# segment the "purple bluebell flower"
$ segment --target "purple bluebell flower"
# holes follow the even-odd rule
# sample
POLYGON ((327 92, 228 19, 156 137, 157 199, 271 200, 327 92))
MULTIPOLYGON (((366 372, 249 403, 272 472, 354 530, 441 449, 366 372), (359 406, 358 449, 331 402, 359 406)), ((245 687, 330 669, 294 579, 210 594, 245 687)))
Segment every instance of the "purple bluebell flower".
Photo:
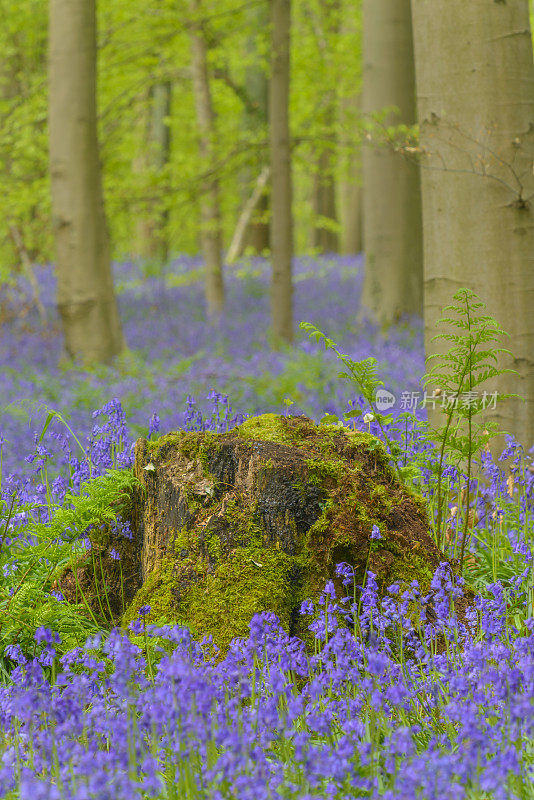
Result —
POLYGON ((149 421, 149 437, 154 433, 159 432, 160 428, 160 419, 157 413, 154 411, 149 421))
POLYGON ((302 615, 306 615, 313 614, 314 612, 314 607, 313 603, 309 600, 304 600, 306 601, 303 601, 300 607, 300 612, 298 612, 302 615))

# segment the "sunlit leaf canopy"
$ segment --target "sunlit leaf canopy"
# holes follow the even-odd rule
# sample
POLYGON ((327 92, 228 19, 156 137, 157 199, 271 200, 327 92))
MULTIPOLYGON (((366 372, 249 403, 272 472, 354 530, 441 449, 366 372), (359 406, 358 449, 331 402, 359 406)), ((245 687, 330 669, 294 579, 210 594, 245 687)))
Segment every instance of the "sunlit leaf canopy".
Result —
MULTIPOLYGON (((170 247, 173 253, 198 253, 197 209, 199 189, 204 167, 198 157, 198 138, 190 66, 188 28, 193 18, 188 3, 110 0, 98 4, 98 92, 99 128, 106 208, 115 259, 135 254, 136 220, 168 210, 170 247), (163 170, 154 170, 147 155, 147 127, 149 123, 151 89, 164 80, 173 84, 170 123, 172 145, 170 160, 163 170)), ((46 68, 48 3, 44 0, 3 1, 0 45, 3 55, 0 76, 0 277, 6 281, 19 262, 21 245, 37 263, 51 261, 53 251, 50 222, 50 199, 47 159, 47 83, 46 68)), ((297 229, 297 250, 309 247, 313 215, 309 201, 314 168, 321 150, 334 148, 336 174, 346 174, 347 158, 361 137, 356 111, 329 119, 325 97, 349 98, 360 90, 359 2, 327 3, 316 0, 294 2, 292 35, 291 122, 294 145, 295 210, 297 229)), ((253 64, 268 71, 269 49, 269 26, 257 27, 258 3, 245 0, 209 0, 203 4, 203 28, 208 40, 214 102, 217 114, 216 168, 222 184, 223 227, 227 246, 247 189, 243 176, 253 185, 267 156, 267 129, 265 119, 252 129, 244 120, 248 109, 246 71, 253 64)))

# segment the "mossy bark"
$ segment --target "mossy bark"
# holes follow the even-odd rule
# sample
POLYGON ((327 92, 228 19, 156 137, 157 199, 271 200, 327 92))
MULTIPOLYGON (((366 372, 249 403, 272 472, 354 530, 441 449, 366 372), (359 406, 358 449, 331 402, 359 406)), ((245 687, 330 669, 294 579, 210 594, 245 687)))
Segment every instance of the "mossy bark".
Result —
MULTIPOLYGON (((151 443, 140 439, 136 445, 135 471, 145 490, 138 495, 137 526, 134 537, 139 547, 139 589, 123 618, 124 625, 135 618, 141 605, 151 605, 149 620, 181 621, 189 625, 198 636, 209 634, 224 652, 233 637, 246 635, 251 617, 257 612, 274 610, 289 633, 306 636, 306 623, 298 612, 303 599, 318 597, 327 579, 335 577, 335 565, 342 560, 354 566, 360 583, 363 579, 366 564, 376 574, 381 592, 394 581, 408 582, 418 578, 423 591, 428 587, 434 570, 443 557, 430 536, 424 501, 396 479, 381 441, 370 435, 324 425, 317 426, 305 417, 283 417, 271 414, 251 419, 227 434, 177 432, 151 443), (379 525, 382 539, 370 540, 373 524, 379 525)), ((339 593, 344 588, 335 580, 339 593)))

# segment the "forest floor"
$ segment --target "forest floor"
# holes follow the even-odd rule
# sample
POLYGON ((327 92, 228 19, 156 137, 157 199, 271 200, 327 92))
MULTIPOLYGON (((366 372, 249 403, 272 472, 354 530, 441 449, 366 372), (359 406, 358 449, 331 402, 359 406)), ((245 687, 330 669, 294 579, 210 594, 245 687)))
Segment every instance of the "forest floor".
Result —
POLYGON ((21 280, 11 292, 11 299, 0 312, 6 318, 0 330, 0 433, 4 438, 4 470, 20 468, 20 454, 31 448, 32 433, 40 431, 48 409, 60 410, 80 439, 92 431, 92 412, 116 396, 121 401, 132 437, 146 435, 150 416, 157 412, 164 432, 183 426, 184 413, 191 413, 186 400, 191 396, 204 416, 212 413, 214 391, 228 397, 234 411, 243 414, 286 411, 285 399, 292 401, 290 412, 318 419, 325 413, 344 414, 354 397, 348 386, 338 379, 339 364, 297 328, 300 321, 310 321, 332 338, 354 359, 376 356, 385 386, 397 395, 418 390, 424 364, 421 321, 413 318, 383 334, 371 325, 357 321, 362 280, 362 258, 298 258, 295 271, 295 344, 275 353, 269 346, 269 263, 264 259, 251 259, 227 270, 226 277, 227 304, 224 319, 217 325, 207 323, 198 258, 181 258, 171 263, 161 277, 148 276, 137 266, 128 262, 114 266, 121 315, 128 351, 114 366, 83 370, 62 359, 62 334, 54 303, 55 282, 50 267, 37 270, 40 297, 46 316, 43 322, 31 302, 31 287, 21 280))
MULTIPOLYGON (((0 797, 9 800, 353 800, 379 797, 389 800, 530 800, 534 799, 534 472, 530 455, 508 437, 504 462, 483 449, 476 457, 483 479, 474 484, 469 507, 458 460, 439 462, 435 448, 424 442, 425 422, 407 415, 380 428, 370 416, 352 418, 350 424, 390 440, 392 461, 412 490, 426 497, 430 532, 450 559, 458 556, 462 535, 468 535, 464 575, 443 560, 427 591, 417 580, 393 582, 381 597, 375 575, 368 569, 360 586, 350 563, 336 565, 337 587, 329 580, 317 602, 305 599, 299 611, 313 637, 313 654, 297 637, 290 638, 273 612, 253 616, 248 638, 234 639, 223 658, 208 639, 196 642, 187 623, 164 619, 147 625, 148 604, 128 627, 110 629, 113 613, 106 616, 105 557, 125 580, 121 552, 104 553, 103 540, 112 535, 126 548, 132 537, 126 514, 137 481, 131 469, 133 439, 175 429, 224 431, 248 413, 342 414, 355 405, 365 409, 348 384, 338 380, 339 363, 297 329, 295 344, 275 353, 268 346, 268 264, 260 259, 242 263, 227 274, 228 313, 219 325, 206 323, 198 259, 178 259, 160 276, 149 276, 130 263, 115 267, 120 307, 129 350, 114 366, 83 370, 61 359, 61 330, 54 309, 54 284, 49 268, 37 272, 45 322, 29 301, 30 287, 13 287, 0 309, 0 713, 0 797), (65 602, 55 578, 90 562, 104 585, 100 611, 88 613, 89 604, 65 602)), ((419 392, 424 366, 420 321, 408 320, 385 333, 358 321, 362 268, 361 259, 299 259, 295 279, 295 321, 310 320, 355 360, 375 356, 386 388, 396 395, 393 417, 404 409, 398 399, 419 392)), ((382 533, 375 524, 368 530, 369 550, 382 533)))

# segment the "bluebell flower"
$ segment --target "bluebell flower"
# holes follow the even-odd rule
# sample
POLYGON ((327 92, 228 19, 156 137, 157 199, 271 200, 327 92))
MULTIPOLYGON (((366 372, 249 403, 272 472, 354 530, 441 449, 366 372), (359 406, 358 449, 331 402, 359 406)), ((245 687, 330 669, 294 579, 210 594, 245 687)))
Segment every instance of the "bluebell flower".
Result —
POLYGON ((371 539, 381 539, 382 535, 378 526, 378 525, 374 524, 372 528, 371 535, 370 534, 371 539))
POLYGON ((157 413, 154 412, 151 417, 149 421, 149 438, 153 433, 157 433, 160 429, 160 419, 157 413))

